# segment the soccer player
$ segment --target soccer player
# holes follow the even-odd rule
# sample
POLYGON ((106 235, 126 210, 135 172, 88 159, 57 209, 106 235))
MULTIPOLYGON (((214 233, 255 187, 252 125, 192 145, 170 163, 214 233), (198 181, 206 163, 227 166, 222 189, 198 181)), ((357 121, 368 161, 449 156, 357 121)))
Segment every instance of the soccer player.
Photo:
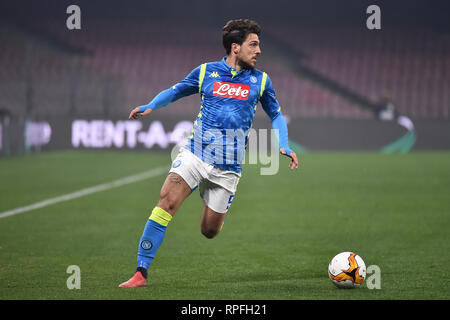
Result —
POLYGON ((200 227, 203 235, 209 239, 215 237, 221 229, 228 210, 234 198, 241 171, 242 154, 248 141, 248 132, 252 124, 258 100, 271 120, 273 129, 278 129, 278 136, 281 154, 291 158, 289 166, 291 170, 299 168, 296 154, 289 148, 287 126, 274 92, 271 80, 267 74, 255 68, 258 57, 261 53, 259 37, 261 33, 259 25, 255 21, 239 19, 229 21, 223 28, 223 44, 227 54, 221 61, 205 63, 195 69, 183 80, 172 87, 159 93, 149 104, 134 108, 129 115, 129 119, 135 119, 150 114, 153 110, 164 107, 180 98, 197 93, 200 94, 201 106, 200 111, 194 123, 192 134, 174 161, 160 192, 160 197, 145 226, 138 248, 137 268, 131 279, 119 285, 119 287, 136 287, 145 286, 149 268, 162 241, 169 223, 185 199, 198 187, 203 203, 200 227))

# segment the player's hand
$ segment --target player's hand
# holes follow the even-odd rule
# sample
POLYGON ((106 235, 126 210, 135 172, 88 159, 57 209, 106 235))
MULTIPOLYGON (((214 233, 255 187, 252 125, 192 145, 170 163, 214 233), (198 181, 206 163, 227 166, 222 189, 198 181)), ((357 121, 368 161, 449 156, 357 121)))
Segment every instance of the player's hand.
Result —
POLYGON ((136 107, 130 112, 129 119, 137 119, 142 116, 148 115, 152 110, 151 108, 147 109, 143 112, 140 112, 139 107, 136 107))
POLYGON ((290 161, 289 167, 291 170, 296 169, 298 169, 298 160, 297 156, 295 152, 291 151, 289 155, 286 152, 284 148, 280 148, 280 153, 287 156, 291 158, 291 163, 290 161))

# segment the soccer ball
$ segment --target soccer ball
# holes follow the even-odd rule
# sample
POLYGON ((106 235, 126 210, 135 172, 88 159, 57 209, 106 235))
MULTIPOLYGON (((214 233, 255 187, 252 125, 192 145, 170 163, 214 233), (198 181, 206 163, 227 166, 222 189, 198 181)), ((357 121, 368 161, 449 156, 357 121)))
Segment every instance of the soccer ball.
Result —
POLYGON ((363 282, 366 276, 366 267, 364 262, 360 256, 352 252, 343 252, 338 254, 333 258, 329 264, 328 271, 329 277, 334 284, 339 288, 352 288, 359 287, 363 282))

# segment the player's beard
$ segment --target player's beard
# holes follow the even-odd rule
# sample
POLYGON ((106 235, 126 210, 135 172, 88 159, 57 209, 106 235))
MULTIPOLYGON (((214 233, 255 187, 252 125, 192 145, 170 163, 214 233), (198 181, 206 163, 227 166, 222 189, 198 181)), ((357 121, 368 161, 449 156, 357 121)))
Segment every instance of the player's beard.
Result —
POLYGON ((255 69, 253 68, 255 67, 242 60, 238 60, 238 65, 242 68, 240 69, 249 70, 255 69))

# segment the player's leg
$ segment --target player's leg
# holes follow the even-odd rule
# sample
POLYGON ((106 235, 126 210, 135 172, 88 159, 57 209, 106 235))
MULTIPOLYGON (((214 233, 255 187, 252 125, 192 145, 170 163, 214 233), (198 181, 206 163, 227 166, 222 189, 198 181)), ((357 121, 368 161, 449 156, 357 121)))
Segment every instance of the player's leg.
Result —
POLYGON ((197 186, 202 177, 197 168, 197 159, 192 153, 182 148, 173 163, 168 175, 161 189, 160 197, 147 222, 140 240, 138 250, 138 262, 136 272, 132 279, 125 283, 120 285, 122 287, 134 287, 146 284, 147 270, 151 263, 164 238, 165 232, 169 223, 185 199, 191 194, 193 189, 197 186), (138 280, 136 282, 132 281, 135 276, 138 280))
POLYGON ((200 183, 199 188, 201 198, 202 197, 204 204, 202 210, 201 223, 200 221, 201 232, 206 238, 211 239, 218 235, 221 230, 231 204, 234 198, 234 193, 225 188, 210 181, 205 181, 200 183))
POLYGON ((206 238, 211 239, 215 237, 219 233, 222 228, 227 213, 221 213, 217 212, 210 208, 204 203, 202 210, 201 223, 200 222, 201 228, 201 232, 206 238))
POLYGON ((191 193, 191 189, 181 176, 176 173, 170 172, 165 181, 161 189, 159 201, 153 210, 146 224, 139 242, 137 262, 137 268, 133 277, 128 281, 118 286, 121 287, 137 287, 146 285, 147 271, 153 260, 155 255, 163 241, 167 227, 169 223, 183 202, 191 193))
POLYGON ((176 173, 171 172, 167 177, 161 189, 159 201, 152 211, 144 229, 142 236, 139 243, 138 256, 138 271, 143 271, 144 275, 152 262, 156 253, 162 242, 168 225, 171 220, 183 202, 191 193, 191 189, 181 176, 176 173))
POLYGON ((169 213, 173 217, 177 211, 186 198, 191 194, 192 190, 183 178, 178 174, 170 171, 162 187, 160 193, 160 197, 157 206, 169 213))

